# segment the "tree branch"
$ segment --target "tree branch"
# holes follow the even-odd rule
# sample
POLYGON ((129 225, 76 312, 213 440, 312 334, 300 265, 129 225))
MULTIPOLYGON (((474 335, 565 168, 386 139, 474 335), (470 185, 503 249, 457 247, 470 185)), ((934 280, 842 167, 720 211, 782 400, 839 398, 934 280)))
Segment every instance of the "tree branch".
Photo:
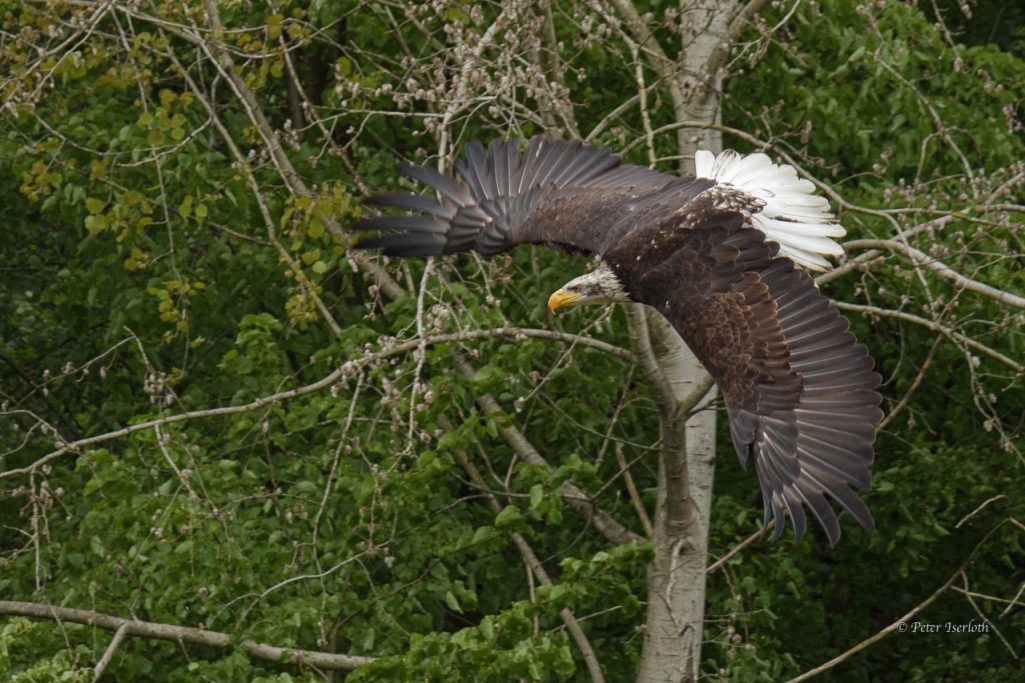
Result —
MULTIPOLYGON (((570 481, 564 481, 560 487, 560 494, 566 502, 578 512, 612 543, 620 544, 645 541, 642 537, 627 528, 597 506, 584 491, 570 481)), ((499 426, 498 431, 518 455, 529 463, 547 468, 551 467, 516 426, 499 426)), ((480 409, 486 414, 501 413, 502 409, 495 399, 487 393, 476 396, 476 401, 480 409)), ((473 377, 475 373, 474 369, 458 352, 453 358, 458 371, 466 377, 473 377)))
POLYGON ((114 636, 100 660, 94 668, 94 683, 100 680, 104 671, 108 665, 120 644, 128 632, 130 622, 126 621, 117 628, 114 636))
POLYGON ((674 418, 677 401, 673 388, 660 368, 651 345, 651 340, 643 305, 639 304, 624 304, 622 307, 626 315, 633 354, 654 396, 657 405, 664 418, 674 418))
MULTIPOLYGON (((168 22, 124 4, 115 4, 114 8, 133 18, 150 23, 198 47, 212 60, 218 71, 228 82, 267 146, 275 166, 291 192, 296 195, 313 197, 314 193, 307 187, 282 149, 276 135, 263 113, 255 96, 238 75, 229 51, 222 45, 211 51, 211 43, 198 35, 186 30, 182 26, 168 22)), ((382 291, 395 300, 403 295, 404 290, 387 272, 384 268, 362 253, 350 251, 347 255, 358 268, 368 273, 382 291)), ((220 20, 215 3, 207 2, 205 6, 212 27, 216 33, 220 27, 220 20)), ((338 224, 329 217, 323 217, 324 226, 333 234, 341 236, 344 232, 338 224)), ((209 104, 203 97, 198 97, 205 106, 209 104)), ((187 71, 182 70, 183 77, 187 77, 187 71)))
POLYGON ((648 538, 653 537, 653 527, 649 516, 635 484, 627 462, 621 448, 618 444, 615 450, 615 456, 624 480, 625 485, 635 510, 648 538))
POLYGON ((841 663, 858 652, 869 647, 896 630, 903 624, 934 602, 938 597, 952 586, 954 582, 968 567, 981 549, 998 530, 1012 520, 1004 519, 998 523, 977 543, 961 566, 931 595, 895 621, 874 635, 849 649, 836 657, 790 680, 786 683, 797 683, 811 678, 841 663))
MULTIPOLYGON (((567 608, 562 608, 559 613, 581 652, 593 682, 604 683, 603 672, 594 650, 579 624, 573 612, 567 608)), ((530 570, 542 585, 553 587, 554 583, 523 535, 516 532, 510 532, 510 536, 530 570)), ((457 450, 454 455, 467 472, 473 482, 484 495, 493 513, 497 514, 501 511, 501 507, 494 495, 489 490, 483 476, 462 450, 457 450)), ((451 431, 452 426, 445 421, 438 421, 447 431, 451 431)))
POLYGON ((755 18, 759 14, 770 4, 770 0, 751 0, 737 13, 721 37, 705 65, 706 84, 713 82, 716 74, 725 64, 732 45, 755 18))
MULTIPOLYGON (((0 601, 0 614, 19 616, 80 624, 100 628, 129 636, 189 643, 210 647, 227 648, 232 647, 233 635, 202 629, 161 623, 132 620, 93 611, 61 607, 47 604, 11 601, 0 601)), ((280 663, 287 663, 324 669, 350 671, 374 662, 376 658, 371 657, 347 655, 273 646, 246 639, 237 644, 240 648, 254 658, 280 663)), ((102 671, 98 665, 97 677, 102 671)))
POLYGON ((1025 308, 1025 298, 1010 293, 971 279, 959 273, 944 263, 908 245, 894 240, 872 239, 851 240, 843 245, 846 250, 859 249, 886 249, 900 253, 911 260, 914 264, 934 272, 957 287, 984 295, 1006 304, 1020 308, 1025 308))
POLYGON ((774 520, 770 520, 766 526, 757 530, 735 546, 723 556, 707 567, 707 573, 710 574, 716 571, 725 565, 729 560, 761 537, 774 526, 774 520))
POLYGON ((318 391, 328 387, 344 375, 375 361, 415 350, 421 346, 474 340, 500 336, 543 338, 573 343, 598 349, 616 356, 628 362, 633 362, 633 355, 628 351, 602 341, 564 332, 527 328, 503 327, 435 335, 422 339, 409 340, 383 350, 349 361, 319 380, 310 384, 258 398, 246 404, 193 411, 141 422, 113 431, 80 439, 67 443, 58 443, 58 448, 28 466, 0 472, 0 479, 32 472, 41 466, 67 452, 168 424, 189 420, 248 412, 282 401, 318 391))
POLYGON ((677 407, 679 414, 689 417, 696 409, 698 404, 709 392, 715 386, 715 382, 711 375, 705 373, 701 379, 690 393, 678 402, 677 407))
POLYGON ((952 340, 977 350, 999 361, 1018 372, 1025 372, 1025 366, 993 349, 934 321, 899 310, 887 309, 869 305, 863 305, 834 301, 834 305, 840 310, 862 313, 869 316, 891 317, 921 325, 929 329, 943 334, 952 340))
MULTIPOLYGON (((623 19, 630 34, 640 50, 650 57, 650 61, 660 80, 668 88, 676 120, 688 119, 687 113, 688 97, 684 92, 679 77, 679 70, 677 62, 669 58, 663 48, 655 37, 650 27, 630 0, 611 0, 611 4, 623 19)), ((682 131, 679 131, 676 138, 681 155, 687 144, 682 131)), ((610 27, 614 23, 610 21, 610 27)))

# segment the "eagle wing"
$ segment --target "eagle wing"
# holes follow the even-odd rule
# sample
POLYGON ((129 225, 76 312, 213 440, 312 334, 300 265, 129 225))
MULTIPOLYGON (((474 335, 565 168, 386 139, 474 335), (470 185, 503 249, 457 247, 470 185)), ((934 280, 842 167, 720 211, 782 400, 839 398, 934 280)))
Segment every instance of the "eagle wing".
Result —
POLYGON ((361 219, 351 229, 371 234, 357 242, 355 248, 377 248, 391 256, 432 256, 470 250, 491 255, 525 242, 599 253, 622 281, 631 297, 661 311, 700 359, 721 388, 729 413, 732 439, 743 463, 753 457, 763 494, 766 523, 771 513, 780 536, 789 511, 797 538, 806 530, 805 504, 835 544, 840 526, 828 498, 836 499, 867 530, 874 526, 869 510, 849 486, 869 489, 875 427, 881 421, 879 380, 864 346, 856 343, 846 324, 806 273, 796 270, 792 259, 815 270, 829 267, 822 257, 843 251, 832 239, 845 232, 832 218, 826 201, 789 166, 774 166, 765 154, 697 153, 697 178, 684 179, 625 164, 607 150, 572 141, 549 141, 535 136, 520 155, 518 141, 494 141, 487 150, 476 141, 466 145, 467 158, 455 164, 458 176, 450 177, 425 167, 401 165, 400 172, 437 191, 437 197, 392 192, 364 200, 369 204, 412 211, 417 215, 384 215, 361 219))
POLYGON ((770 516, 775 520, 777 538, 783 533, 785 509, 791 515, 796 539, 805 532, 806 520, 802 504, 808 507, 834 545, 840 537, 839 522, 826 496, 833 498, 869 531, 875 526, 868 508, 849 486, 869 490, 875 428, 882 417, 879 394, 875 390, 881 380, 866 349, 848 331, 848 325, 805 272, 797 270, 790 259, 776 257, 780 247, 751 226, 749 213, 718 208, 708 193, 658 226, 638 231, 609 251, 605 259, 623 280, 633 298, 656 308, 667 318, 716 381, 728 409, 732 439, 742 463, 753 457, 762 492, 766 524, 770 516))
POLYGON ((677 202, 669 212, 713 184, 711 180, 685 180, 637 166, 624 164, 608 150, 575 141, 547 140, 537 135, 529 140, 521 156, 517 140, 491 142, 488 151, 477 141, 466 144, 466 158, 455 163, 458 176, 446 176, 431 168, 402 164, 399 172, 437 191, 439 198, 399 192, 376 195, 365 200, 366 204, 417 211, 420 215, 384 215, 364 218, 352 224, 352 231, 374 233, 356 242, 355 248, 380 248, 385 255, 406 257, 439 255, 471 250, 484 254, 500 253, 520 243, 541 243, 577 251, 600 252, 618 236, 609 229, 624 222, 615 220, 625 197, 658 194, 667 184, 677 188, 662 199, 677 202))

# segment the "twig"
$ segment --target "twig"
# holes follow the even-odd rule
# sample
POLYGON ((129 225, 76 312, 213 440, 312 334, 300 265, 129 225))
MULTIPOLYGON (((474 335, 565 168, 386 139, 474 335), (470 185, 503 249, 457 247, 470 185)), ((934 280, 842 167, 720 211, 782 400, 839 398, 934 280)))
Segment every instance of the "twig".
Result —
POLYGON ((971 512, 960 520, 954 527, 956 529, 961 527, 966 522, 984 509, 991 503, 1001 499, 1005 499, 1008 497, 1002 493, 986 500, 979 505, 971 512))
POLYGON ((841 277, 852 271, 859 269, 869 264, 882 257, 882 252, 875 250, 870 250, 860 254, 854 258, 849 259, 841 265, 826 272, 813 277, 816 285, 821 285, 841 277))
POLYGON ((631 53, 634 64, 635 78, 638 91, 641 118, 645 136, 649 168, 654 169, 656 164, 656 156, 654 139, 648 107, 647 89, 645 83, 643 66, 636 43, 624 36, 631 53))
POLYGON ((952 586, 955 581, 966 569, 971 563, 979 551, 1000 528, 1011 520, 1005 519, 996 524, 974 547, 962 565, 938 588, 930 596, 910 610, 898 619, 869 638, 854 646, 830 660, 789 680, 787 683, 797 683, 811 678, 838 665, 856 653, 869 647, 896 630, 903 624, 934 602, 938 597, 952 586))
POLYGON ((102 675, 122 641, 127 634, 130 622, 126 621, 117 628, 113 638, 98 663, 94 668, 94 682, 99 681, 102 675))
POLYGON ((723 556, 707 567, 707 573, 710 574, 719 569, 734 556, 753 543, 767 531, 771 529, 774 525, 774 520, 770 520, 768 524, 763 528, 758 530, 750 535, 744 540, 738 544, 723 556))
MULTIPOLYGON (((266 596, 290 584, 315 579, 322 579, 353 562, 357 562, 370 551, 362 551, 337 563, 328 569, 314 574, 304 574, 287 578, 262 591, 251 604, 246 607, 238 618, 236 625, 241 627, 246 617, 266 596)), ((252 596, 252 594, 246 594, 237 598, 226 604, 225 608, 237 601, 252 596)), ((377 549, 386 546, 387 542, 377 544, 377 549)))
MULTIPOLYGON (((307 278, 300 264, 281 243, 277 236, 277 228, 266 199, 253 172, 250 164, 239 148, 233 137, 219 117, 213 105, 190 76, 188 71, 172 53, 167 56, 177 67, 180 74, 207 112, 235 160, 235 164, 244 177, 257 204, 270 242, 283 260, 287 263, 296 280, 314 301, 319 311, 336 336, 341 334, 341 327, 334 318, 330 310, 317 293, 314 284, 307 278)), ((256 114, 251 114, 251 119, 256 125, 256 114)), ((203 47, 209 52, 209 48, 204 42, 203 47)), ((225 70, 233 73, 232 69, 225 70)))
POLYGON ((920 385, 928 369, 932 363, 937 349, 943 337, 942 333, 937 335, 911 385, 898 402, 888 413, 883 420, 877 427, 877 431, 882 431, 909 403, 912 396, 920 385))
POLYGON ((961 575, 964 586, 963 590, 955 586, 953 588, 959 592, 961 592, 972 606, 982 621, 989 626, 1008 650, 1012 658, 1016 660, 1019 659, 1014 648, 1008 641, 997 626, 986 616, 978 606, 974 599, 975 594, 970 591, 969 588, 967 573, 962 570, 961 575))
POLYGON ((1025 591, 1025 581, 1023 581, 1018 591, 1011 600, 1007 601, 1008 605, 1000 614, 1001 618, 1005 617, 1010 611, 1015 606, 1025 607, 1025 603, 1018 601, 1019 599, 1025 591))
MULTIPOLYGON (((677 404, 676 396, 672 386, 659 366, 653 351, 646 318, 643 305, 629 303, 622 305, 628 321, 628 330, 634 355, 647 383, 653 394, 660 411, 670 411, 670 407, 675 408, 677 404)), ((675 414, 663 416, 675 418, 675 414)))
POLYGON ((416 421, 416 405, 426 354, 426 340, 424 336, 424 302, 428 287, 428 282, 433 270, 434 258, 430 256, 425 262, 417 295, 415 321, 417 338, 421 339, 421 343, 414 353, 415 366, 409 390, 409 422, 407 436, 407 448, 412 452, 414 448, 414 437, 416 421))
POLYGON ((423 344, 452 343, 501 336, 541 338, 569 342, 598 349, 632 363, 633 356, 630 352, 605 342, 563 332, 526 328, 503 327, 434 335, 423 340, 415 339, 398 344, 393 347, 348 362, 319 380, 310 384, 258 398, 246 404, 194 411, 168 416, 131 425, 118 430, 80 439, 63 445, 28 466, 0 472, 0 479, 32 472, 48 462, 69 451, 75 451, 83 447, 115 439, 159 426, 188 420, 250 412, 265 406, 321 390, 331 385, 345 374, 377 360, 408 352, 423 344))
POLYGON ((1025 371, 1025 366, 993 349, 982 344, 934 321, 898 310, 886 309, 875 306, 845 303, 846 302, 833 301, 834 305, 840 310, 856 312, 871 316, 891 317, 921 325, 931 330, 939 332, 956 342, 964 344, 981 352, 1005 364, 1019 373, 1025 371))
MULTIPOLYGON (((211 44, 202 37, 184 29, 181 25, 173 24, 125 5, 116 5, 116 9, 134 18, 151 23, 196 46, 211 58, 221 74, 228 81, 263 139, 282 178, 294 195, 314 197, 314 193, 307 187, 282 149, 276 135, 264 116, 255 96, 237 73, 229 51, 224 44, 217 45, 219 53, 211 49, 211 44)), ((384 268, 359 251, 346 254, 358 268, 369 274, 381 290, 391 298, 396 299, 404 295, 404 290, 387 272, 384 268)), ((230 148, 234 145, 234 141, 218 121, 211 104, 191 79, 188 72, 178 63, 173 54, 164 54, 175 62, 181 74, 209 114, 230 148)), ((221 24, 215 3, 205 3, 210 22, 216 31, 221 24)), ((325 217, 322 222, 332 234, 343 235, 341 227, 332 219, 325 217)), ((249 170, 246 160, 233 149, 233 154, 244 170, 249 170)), ((329 313, 324 319, 330 319, 329 313)))
MULTIPOLYGON (((715 76, 725 63, 730 49, 734 43, 748 27, 757 15, 761 13, 769 4, 769 0, 751 0, 742 8, 732 20, 708 59, 705 67, 706 83, 713 82, 715 76)), ((795 2, 794 6, 778 25, 768 32, 771 34, 787 21, 800 2, 795 2)))
POLYGON ((951 590, 967 595, 989 601, 1003 603, 1009 606, 1001 613, 1001 617, 1006 615, 1007 611, 1016 606, 1021 607, 1025 607, 1025 603, 1017 601, 1025 587, 1025 582, 1013 599, 1002 598, 997 596, 980 593, 955 586, 951 586, 951 590))
POLYGON ((617 445, 615 452, 617 463, 623 475, 624 481, 630 498, 648 538, 653 537, 653 531, 652 524, 646 510, 643 502, 638 492, 621 447, 617 445))

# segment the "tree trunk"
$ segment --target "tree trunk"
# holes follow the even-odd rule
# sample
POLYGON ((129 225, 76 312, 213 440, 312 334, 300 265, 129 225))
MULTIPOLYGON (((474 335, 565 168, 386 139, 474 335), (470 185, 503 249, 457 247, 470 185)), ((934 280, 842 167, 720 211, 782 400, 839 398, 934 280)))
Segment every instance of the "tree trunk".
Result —
MULTIPOLYGON (((681 29, 682 51, 678 66, 678 83, 684 99, 682 103, 674 102, 677 120, 708 124, 721 123, 721 108, 720 97, 722 84, 720 44, 725 51, 733 3, 714 0, 694 0, 686 3, 690 20, 681 29)), ((700 148, 718 153, 722 147, 722 136, 719 130, 708 128, 680 128, 677 137, 682 171, 693 174, 693 153, 700 148)))
MULTIPOLYGON (((637 681, 697 681, 699 671, 703 629, 708 536, 715 457, 715 411, 703 410, 687 420, 679 405, 708 378, 703 368, 673 328, 657 312, 647 310, 649 341, 659 369, 672 389, 677 405, 661 413, 662 442, 657 503, 652 540, 655 558, 648 569, 647 614, 645 638, 637 681)), ((717 68, 708 69, 728 24, 732 3, 707 0, 684 3, 689 20, 682 30, 683 50, 681 59, 676 62, 676 88, 671 87, 677 122, 716 123, 720 121, 719 95, 722 81, 717 68)), ((721 151, 721 133, 709 128, 679 128, 677 137, 681 171, 694 173, 693 159, 695 150, 721 151)), ((714 398, 714 387, 707 396, 714 398)))
POLYGON ((708 536, 715 457, 715 412, 710 410, 701 411, 688 420, 678 406, 697 389, 706 376, 702 366, 667 322, 655 310, 647 309, 649 337, 656 362, 671 387, 677 403, 669 411, 660 411, 662 443, 660 454, 659 481, 652 540, 655 557, 648 569, 647 612, 645 638, 638 677, 638 681, 695 681, 699 667, 703 627, 708 536))

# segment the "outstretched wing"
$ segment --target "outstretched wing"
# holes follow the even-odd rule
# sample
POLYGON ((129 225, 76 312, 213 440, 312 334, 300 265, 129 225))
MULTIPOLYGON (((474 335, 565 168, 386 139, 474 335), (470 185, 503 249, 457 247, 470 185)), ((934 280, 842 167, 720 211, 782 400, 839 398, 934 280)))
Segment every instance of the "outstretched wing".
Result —
POLYGON ((806 528, 805 504, 835 545, 841 529, 827 496, 839 502, 866 530, 875 527, 869 510, 849 485, 869 490, 875 428, 882 416, 877 388, 880 379, 864 346, 855 342, 846 322, 819 291, 809 275, 796 269, 788 258, 775 258, 780 247, 752 227, 749 213, 720 209, 707 194, 673 217, 648 230, 640 230, 608 253, 605 259, 621 277, 632 297, 658 309, 680 334, 720 387, 728 409, 732 439, 743 464, 752 457, 762 490, 766 524, 771 513, 780 537, 788 511, 798 539, 806 528))
MULTIPOLYGON (((524 242, 542 243, 599 253, 610 240, 607 229, 614 224, 624 198, 655 193, 670 184, 681 187, 680 179, 641 167, 620 164, 620 159, 608 150, 575 141, 550 141, 537 136, 529 140, 521 157, 518 140, 492 142, 487 152, 478 141, 466 144, 466 158, 456 163, 457 177, 446 176, 430 168, 400 164, 399 172, 437 191, 439 198, 405 193, 389 193, 367 198, 366 204, 416 211, 419 215, 385 215, 361 219, 352 226, 353 231, 376 233, 357 242, 355 248, 380 248, 384 254, 394 256, 431 256, 471 250, 492 255, 524 242)), ((673 210, 713 183, 709 180, 693 181, 694 189, 679 199, 673 210)))

